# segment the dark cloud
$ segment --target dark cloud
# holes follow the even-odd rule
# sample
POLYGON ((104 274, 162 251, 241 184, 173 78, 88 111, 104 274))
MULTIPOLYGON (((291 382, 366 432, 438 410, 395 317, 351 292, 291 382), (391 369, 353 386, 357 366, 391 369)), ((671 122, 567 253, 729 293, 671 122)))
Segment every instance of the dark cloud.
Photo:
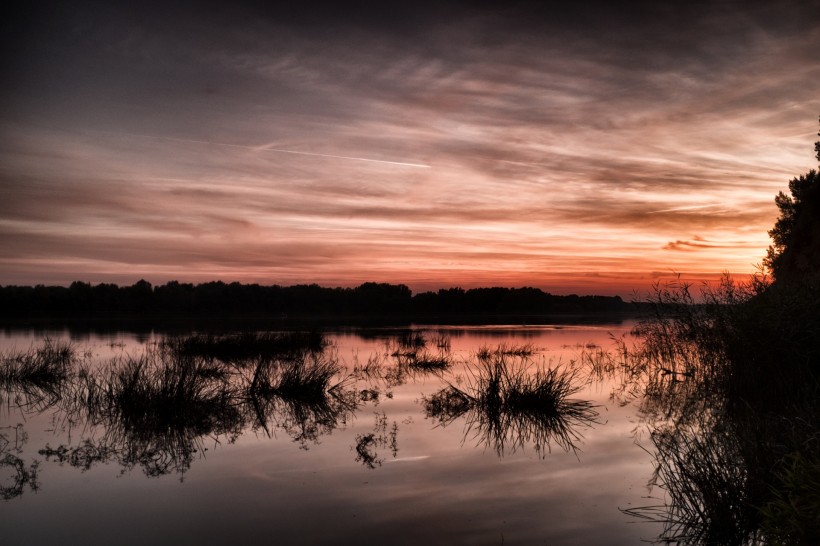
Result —
POLYGON ((755 244, 741 241, 725 242, 720 242, 710 241, 698 236, 694 236, 691 240, 683 240, 671 241, 662 248, 665 250, 688 251, 704 250, 723 249, 756 248, 755 244))

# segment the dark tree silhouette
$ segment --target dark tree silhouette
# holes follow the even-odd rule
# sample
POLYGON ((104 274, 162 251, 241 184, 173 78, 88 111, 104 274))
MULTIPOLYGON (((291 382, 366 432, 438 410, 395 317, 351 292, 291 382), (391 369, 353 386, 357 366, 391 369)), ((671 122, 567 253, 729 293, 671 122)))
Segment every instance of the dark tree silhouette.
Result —
MULTIPOLYGON (((816 279, 820 270, 820 174, 813 169, 806 174, 793 179, 789 183, 790 196, 781 191, 775 198, 775 202, 780 211, 780 215, 773 228, 768 232, 774 243, 769 247, 764 263, 769 269, 776 282, 785 283, 801 282, 816 279)), ((814 144, 818 161, 820 161, 820 140, 814 144)))
POLYGON ((266 286, 215 281, 196 285, 171 281, 164 285, 154 286, 143 279, 133 285, 120 287, 112 284, 93 285, 76 280, 69 287, 51 286, 0 286, 0 320, 22 320, 27 318, 104 320, 109 319, 161 319, 206 317, 215 318, 285 318, 318 320, 346 318, 409 320, 417 317, 440 320, 450 317, 461 322, 470 317, 485 322, 504 316, 536 316, 559 313, 621 312, 633 309, 618 296, 557 296, 533 287, 515 288, 479 288, 467 290, 457 288, 413 294, 407 286, 368 282, 354 288, 326 288, 315 284, 284 287, 276 285, 266 286))

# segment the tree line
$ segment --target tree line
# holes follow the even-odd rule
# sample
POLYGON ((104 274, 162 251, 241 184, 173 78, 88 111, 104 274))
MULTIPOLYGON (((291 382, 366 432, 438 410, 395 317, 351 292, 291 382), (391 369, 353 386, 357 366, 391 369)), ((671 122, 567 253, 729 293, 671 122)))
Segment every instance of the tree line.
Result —
POLYGON ((316 318, 349 317, 397 317, 479 315, 546 315, 556 313, 627 312, 632 307, 618 296, 602 296, 554 295, 536 288, 505 288, 501 287, 466 289, 452 288, 414 294, 406 285, 368 282, 353 288, 329 288, 313 284, 289 286, 210 282, 195 285, 173 281, 155 287, 143 279, 128 287, 105 283, 94 285, 76 280, 69 286, 0 286, 0 317, 8 319, 47 318, 84 318, 219 317, 239 317, 243 316, 316 318))

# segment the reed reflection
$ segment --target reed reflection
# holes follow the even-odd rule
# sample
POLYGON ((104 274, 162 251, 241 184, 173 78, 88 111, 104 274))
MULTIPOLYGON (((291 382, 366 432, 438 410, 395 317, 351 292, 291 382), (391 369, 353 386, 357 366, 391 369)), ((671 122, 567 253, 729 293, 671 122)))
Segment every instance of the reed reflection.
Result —
POLYGON ((245 377, 246 381, 241 393, 243 404, 251 418, 253 429, 263 429, 269 437, 272 427, 283 429, 302 449, 308 449, 310 443, 316 443, 320 437, 347 423, 359 405, 359 395, 347 377, 333 384, 333 379, 339 376, 341 369, 336 361, 323 354, 310 353, 295 357, 291 355, 283 359, 258 358, 247 370, 251 373, 245 377))
POLYGON ((354 449, 356 453, 356 461, 362 463, 363 466, 370 469, 374 469, 381 466, 385 459, 379 455, 377 449, 389 449, 393 458, 396 458, 398 453, 398 424, 394 420, 390 426, 385 412, 376 413, 374 428, 372 432, 357 435, 354 449))
POLYGON ((649 430, 649 450, 654 456, 655 471, 649 485, 660 487, 666 495, 655 504, 624 510, 631 516, 663 523, 663 532, 655 539, 660 543, 736 545, 755 544, 816 544, 820 537, 820 415, 816 361, 809 356, 817 349, 817 328, 810 321, 794 322, 793 317, 801 312, 817 321, 816 287, 772 290, 763 278, 739 284, 726 277, 718 287, 704 290, 699 303, 684 284, 656 288, 655 313, 638 327, 639 341, 632 346, 619 339, 615 351, 590 353, 584 358, 594 376, 620 379, 613 395, 627 401, 633 397, 639 404, 640 415, 649 430))
MULTIPOLYGON (((56 346, 47 341, 39 349, 4 355, 0 372, 0 387, 9 408, 26 416, 53 410, 53 423, 67 434, 78 428, 84 432, 79 445, 47 445, 37 453, 47 460, 86 470, 99 463, 117 462, 123 473, 139 467, 147 477, 177 473, 182 478, 197 456, 205 451, 205 440, 232 443, 245 431, 262 429, 269 435, 275 427, 283 430, 303 449, 348 421, 361 402, 358 392, 324 342, 313 335, 244 334, 239 336, 171 338, 147 347, 142 354, 117 356, 101 366, 80 364, 71 346, 56 346)), ((7 491, 22 491, 21 483, 35 484, 36 466, 26 467, 9 448, 4 436, 2 462, 14 470, 20 480, 7 491)))
POLYGON ((21 496, 27 488, 35 492, 40 488, 37 480, 39 463, 34 461, 28 465, 20 456, 23 451, 23 445, 27 442, 28 438, 22 424, 16 426, 0 427, 0 470, 3 476, 3 480, 0 484, 0 499, 9 500, 21 496))
MULTIPOLYGON (((454 359, 450 351, 450 337, 439 335, 428 338, 419 330, 407 330, 387 338, 384 351, 370 354, 365 362, 355 362, 352 375, 356 379, 378 384, 382 383, 386 389, 384 394, 388 397, 392 397, 391 389, 405 384, 420 377, 431 375, 441 377, 454 366, 454 359)), ((363 398, 375 394, 377 401, 381 393, 379 389, 370 389, 362 392, 363 398)))
POLYGON ((46 339, 40 347, 33 347, 23 351, 11 351, 0 356, 0 404, 5 400, 5 406, 35 412, 44 411, 58 404, 62 399, 67 382, 75 370, 78 360, 75 349, 68 343, 56 342, 46 339))
POLYGON ((569 398, 581 390, 577 375, 572 369, 545 368, 533 364, 531 357, 533 350, 530 346, 516 348, 502 346, 494 350, 484 348, 477 353, 478 367, 464 388, 451 385, 423 399, 425 415, 445 427, 461 417, 466 419, 464 438, 472 437, 482 444, 493 449, 500 457, 531 445, 540 457, 544 458, 554 445, 566 451, 577 451, 581 435, 578 429, 596 423, 599 414, 591 401, 569 398))

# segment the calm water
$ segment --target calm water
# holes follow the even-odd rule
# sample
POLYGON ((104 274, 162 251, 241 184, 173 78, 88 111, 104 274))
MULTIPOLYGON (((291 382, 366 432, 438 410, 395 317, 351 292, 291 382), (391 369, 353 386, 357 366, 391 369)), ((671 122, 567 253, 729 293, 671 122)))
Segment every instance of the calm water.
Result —
MULTIPOLYGON (((526 346, 534 351, 530 357, 509 356, 530 369, 553 367, 569 370, 584 349, 612 346, 611 337, 628 333, 630 323, 593 326, 419 328, 427 343, 423 354, 444 356, 451 365, 445 372, 402 372, 397 330, 329 332, 325 356, 343 367, 337 378, 346 397, 343 409, 313 420, 295 408, 271 410, 263 426, 246 420, 235 426, 201 426, 185 440, 190 444, 186 454, 155 445, 147 450, 111 438, 134 438, 134 431, 110 431, 104 423, 75 418, 60 402, 22 408, 19 394, 1 393, 0 431, 6 439, 2 455, 13 455, 0 466, 1 486, 11 491, 22 471, 10 461, 23 461, 22 472, 36 471, 36 488, 25 482, 0 503, 3 544, 216 544, 257 542, 283 544, 636 544, 659 535, 659 528, 620 511, 652 503, 646 496, 660 497, 663 492, 646 488, 653 470, 636 404, 609 400, 613 385, 587 379, 579 367, 574 381, 585 386, 571 398, 592 401, 599 416, 592 422, 574 424, 576 450, 562 448, 560 442, 509 430, 503 447, 466 413, 444 424, 429 413, 425 400, 451 385, 467 390, 475 382, 478 350, 526 346)), ((5 352, 39 346, 46 334, 51 340, 71 339, 88 370, 104 370, 111 360, 137 356, 157 345, 162 334, 70 335, 65 332, 6 332, 0 336, 0 348, 5 352)))

